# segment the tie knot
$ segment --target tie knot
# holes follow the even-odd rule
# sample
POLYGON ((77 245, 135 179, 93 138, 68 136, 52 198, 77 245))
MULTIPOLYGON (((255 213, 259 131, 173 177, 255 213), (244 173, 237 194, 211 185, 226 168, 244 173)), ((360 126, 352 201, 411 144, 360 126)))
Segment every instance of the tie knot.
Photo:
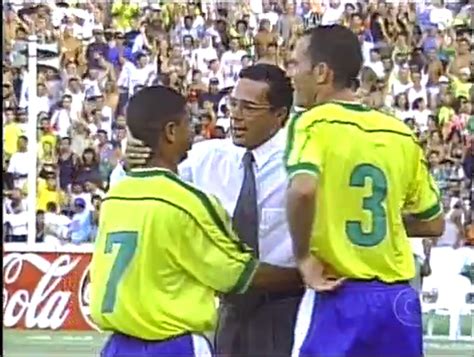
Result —
POLYGON ((246 152, 243 157, 243 162, 244 166, 251 166, 251 164, 255 161, 254 158, 254 157, 251 151, 246 151, 246 152))

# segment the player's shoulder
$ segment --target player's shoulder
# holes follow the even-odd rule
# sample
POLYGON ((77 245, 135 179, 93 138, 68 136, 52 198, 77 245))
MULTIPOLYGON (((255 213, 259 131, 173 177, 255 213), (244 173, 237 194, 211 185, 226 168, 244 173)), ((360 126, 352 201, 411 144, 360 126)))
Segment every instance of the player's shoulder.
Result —
POLYGON ((242 148, 238 147, 232 143, 232 139, 228 138, 224 139, 216 139, 206 140, 193 144, 192 148, 188 153, 188 159, 193 162, 193 166, 199 165, 203 162, 211 162, 215 160, 221 160, 226 158, 233 159, 235 155, 239 156, 239 151, 243 150, 242 148))
POLYGON ((107 198, 119 196, 123 196, 127 192, 132 191, 136 188, 138 184, 137 183, 129 174, 130 173, 125 173, 122 178, 112 185, 109 188, 105 196, 105 198, 107 198))
POLYGON ((168 192, 169 197, 179 209, 195 219, 200 219, 200 217, 210 217, 214 220, 219 216, 219 212, 223 211, 223 207, 217 197, 204 191, 195 185, 181 179, 175 175, 168 175, 168 178, 171 182, 173 186, 173 193, 168 192))
POLYGON ((383 126, 397 131, 401 133, 414 138, 415 136, 412 129, 401 120, 396 117, 391 113, 383 109, 372 109, 372 113, 375 117, 380 118, 380 122, 383 126))
POLYGON ((105 200, 118 197, 122 198, 138 200, 142 199, 149 200, 153 200, 157 202, 168 202, 173 206, 187 212, 196 212, 196 208, 202 205, 206 207, 216 203, 214 198, 193 184, 185 181, 174 173, 168 170, 157 169, 153 170, 135 171, 128 173, 127 177, 122 180, 112 187, 106 195, 105 200), (142 180, 146 177, 146 181, 142 180))
POLYGON ((371 109, 359 103, 332 101, 317 104, 303 111, 296 112, 292 119, 295 125, 313 125, 325 123, 332 124, 332 123, 336 124, 340 123, 343 124, 352 120, 361 112, 367 112, 371 109))
POLYGON ((406 124, 388 112, 371 108, 361 103, 353 102, 332 101, 317 105, 301 114, 302 118, 313 123, 319 122, 332 124, 351 125, 356 126, 363 130, 370 131, 392 131, 408 137, 413 137, 413 132, 406 124))

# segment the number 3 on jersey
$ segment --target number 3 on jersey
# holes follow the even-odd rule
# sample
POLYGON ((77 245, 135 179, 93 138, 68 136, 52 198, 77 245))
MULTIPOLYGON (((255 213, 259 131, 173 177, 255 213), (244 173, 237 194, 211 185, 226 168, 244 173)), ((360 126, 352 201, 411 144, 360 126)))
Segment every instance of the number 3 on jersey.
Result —
POLYGON ((116 232, 108 234, 106 241, 104 253, 107 254, 111 254, 113 250, 114 245, 119 245, 119 249, 111 269, 102 304, 102 313, 109 313, 113 312, 115 304, 118 284, 130 262, 134 255, 137 245, 138 232, 116 232))
POLYGON ((346 233, 353 244, 365 247, 369 247, 377 245, 385 238, 387 231, 387 226, 386 211, 383 205, 387 195, 387 180, 385 175, 381 169, 369 164, 361 164, 354 168, 351 174, 350 179, 349 186, 355 188, 362 188, 366 187, 366 181, 367 177, 371 180, 372 192, 370 196, 363 198, 362 203, 363 210, 370 211, 372 224, 369 232, 364 232, 361 221, 346 221, 346 233))

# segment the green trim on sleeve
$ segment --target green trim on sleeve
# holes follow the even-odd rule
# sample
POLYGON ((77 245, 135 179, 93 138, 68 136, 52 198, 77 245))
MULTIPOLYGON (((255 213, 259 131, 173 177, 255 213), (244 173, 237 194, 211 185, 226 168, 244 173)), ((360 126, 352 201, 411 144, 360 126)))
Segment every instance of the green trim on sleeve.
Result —
POLYGON ((426 210, 422 212, 413 214, 413 215, 416 219, 423 220, 430 220, 442 213, 442 208, 439 202, 439 200, 436 204, 426 210))
POLYGON ((285 165, 287 163, 293 148, 294 135, 296 122, 305 112, 306 111, 302 111, 302 112, 297 113, 291 118, 290 119, 288 127, 287 136, 287 140, 285 149, 284 154, 284 161, 285 165))
POLYGON ((313 175, 319 175, 321 172, 320 168, 316 165, 312 163, 297 163, 299 164, 292 165, 287 167, 287 172, 289 177, 291 178, 300 173, 305 173, 313 175))
POLYGON ((229 293, 237 294, 241 294, 246 292, 257 270, 259 265, 259 261, 255 258, 251 257, 245 266, 235 285, 230 289, 229 293))

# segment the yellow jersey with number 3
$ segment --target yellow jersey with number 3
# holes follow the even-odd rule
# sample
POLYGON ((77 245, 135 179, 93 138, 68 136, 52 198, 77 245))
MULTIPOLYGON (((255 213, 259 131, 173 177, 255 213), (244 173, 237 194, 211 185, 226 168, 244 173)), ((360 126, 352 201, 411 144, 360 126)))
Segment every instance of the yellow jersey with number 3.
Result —
POLYGON ((162 340, 190 332, 201 333, 214 330, 216 319, 215 292, 244 292, 247 288, 258 265, 247 247, 243 246, 232 231, 229 217, 215 198, 182 181, 170 171, 159 169, 131 171, 130 176, 112 187, 102 203, 98 234, 91 264, 91 316, 100 328, 114 331, 147 340, 162 340))
POLYGON ((430 220, 442 213, 438 190, 429 172, 423 151, 410 129, 398 119, 356 103, 330 102, 312 108, 290 120, 288 130, 288 138, 285 158, 287 171, 290 178, 303 173, 317 176, 318 184, 316 211, 311 240, 311 252, 343 276, 358 279, 378 279, 385 282, 410 280, 415 274, 413 255, 402 220, 402 212, 411 213, 421 219, 430 220))

